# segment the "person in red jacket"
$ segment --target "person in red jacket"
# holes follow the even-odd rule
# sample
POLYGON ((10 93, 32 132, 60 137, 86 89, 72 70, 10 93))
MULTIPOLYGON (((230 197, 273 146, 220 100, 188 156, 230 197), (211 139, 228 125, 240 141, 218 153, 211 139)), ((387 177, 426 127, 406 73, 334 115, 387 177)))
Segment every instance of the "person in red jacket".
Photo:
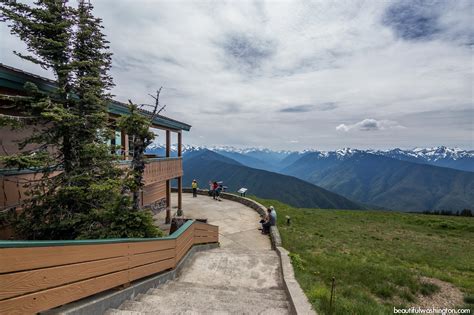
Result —
POLYGON ((217 190, 219 185, 218 184, 215 180, 212 185, 212 195, 214 200, 217 200, 217 196, 218 198, 217 193, 218 193, 217 190))

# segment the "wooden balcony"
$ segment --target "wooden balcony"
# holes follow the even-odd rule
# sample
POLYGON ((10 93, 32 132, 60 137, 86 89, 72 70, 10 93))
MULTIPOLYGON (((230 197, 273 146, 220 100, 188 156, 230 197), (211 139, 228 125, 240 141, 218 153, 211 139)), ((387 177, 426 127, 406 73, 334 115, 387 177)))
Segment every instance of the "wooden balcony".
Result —
MULTIPOLYGON (((157 200, 164 198, 166 181, 183 175, 182 162, 182 157, 176 158, 151 158, 147 159, 144 177, 145 184, 142 205, 149 204, 157 200)), ((34 173, 30 171, 13 171, 5 171, 0 174, 0 210, 13 207, 17 207, 21 208, 21 203, 28 198, 25 184, 31 181, 37 180, 41 177, 40 173, 34 173)), ((119 162, 120 167, 127 168, 130 164, 131 160, 124 160, 119 162)))
POLYGON ((183 176, 182 159, 181 157, 177 158, 153 158, 147 159, 147 163, 145 168, 144 177, 145 185, 149 185, 158 182, 162 182, 171 179, 183 176))

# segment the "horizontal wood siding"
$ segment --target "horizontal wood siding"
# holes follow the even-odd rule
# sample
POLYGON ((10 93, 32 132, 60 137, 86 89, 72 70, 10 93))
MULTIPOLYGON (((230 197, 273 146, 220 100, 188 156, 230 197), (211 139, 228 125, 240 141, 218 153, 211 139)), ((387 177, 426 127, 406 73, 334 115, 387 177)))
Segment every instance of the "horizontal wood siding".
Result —
POLYGON ((0 314, 32 314, 71 302, 75 301, 102 291, 113 288, 128 282, 128 270, 97 277, 87 280, 65 285, 58 287, 1 301, 0 302, 0 314))
POLYGON ((167 270, 175 267, 174 264, 174 259, 169 259, 167 260, 161 261, 134 268, 129 271, 129 281, 133 281, 153 274, 167 270))
MULTIPOLYGON (((8 208, 15 207, 21 208, 23 202, 28 199, 27 192, 30 189, 24 185, 33 182, 40 179, 44 175, 41 173, 25 173, 27 174, 10 175, 6 175, 0 174, 0 209, 4 208, 8 208)), ((60 172, 53 172, 51 176, 56 176, 60 172)))
POLYGON ((166 198, 166 181, 161 181, 163 182, 157 182, 143 186, 143 192, 142 196, 143 200, 142 205, 145 206, 149 205, 159 200, 166 198))
MULTIPOLYGON (((145 166, 144 177, 145 184, 143 197, 144 197, 143 205, 147 205, 166 197, 166 180, 172 179, 183 175, 182 164, 182 159, 178 158, 166 159, 148 160, 145 166)), ((12 175, 4 174, 0 175, 0 210, 5 208, 16 207, 21 208, 22 204, 28 197, 26 193, 29 187, 24 187, 25 183, 32 182, 41 178, 42 173, 27 173, 25 174, 12 175)), ((119 167, 124 168, 130 167, 128 164, 120 164, 119 167)), ((52 176, 59 174, 59 172, 54 172, 52 176)))
POLYGON ((143 242, 137 243, 133 243, 131 247, 130 245, 129 253, 132 255, 162 250, 170 249, 175 247, 175 240, 158 240, 156 241, 143 242))
POLYGON ((128 256, 128 243, 120 243, 118 244, 94 245, 68 246, 36 247, 18 248, 6 248, 0 249, 0 273, 35 269, 54 266, 64 265, 97 260, 124 256, 128 256))
POLYGON ((182 234, 180 236, 177 240, 176 245, 176 260, 180 262, 181 259, 187 252, 190 249, 194 242, 193 236, 194 234, 194 225, 196 224, 194 224, 189 228, 182 234))
POLYGON ((144 173, 144 179, 145 185, 149 185, 153 183, 160 182, 179 177, 183 175, 182 162, 182 158, 176 158, 172 159, 153 160, 147 161, 144 173))
POLYGON ((210 225, 197 222, 194 225, 194 244, 198 244, 209 243, 218 242, 218 228, 219 227, 210 225))
POLYGON ((133 255, 130 259, 130 267, 135 267, 148 264, 151 263, 169 259, 174 259, 175 253, 175 249, 174 248, 160 251, 155 251, 143 254, 133 255))
POLYGON ((64 284, 64 279, 68 279, 68 281, 73 282, 123 270, 128 269, 129 264, 128 257, 114 258, 70 265, 39 269, 28 271, 4 274, 0 274, 0 300, 7 298, 21 295, 32 292, 39 291, 64 284))
POLYGON ((218 227, 198 222, 194 222, 177 237, 173 238, 139 242, 127 242, 111 244, 8 248, 0 248, 0 314, 32 314, 65 304, 133 281, 148 276, 174 268, 194 244, 218 242, 218 227))

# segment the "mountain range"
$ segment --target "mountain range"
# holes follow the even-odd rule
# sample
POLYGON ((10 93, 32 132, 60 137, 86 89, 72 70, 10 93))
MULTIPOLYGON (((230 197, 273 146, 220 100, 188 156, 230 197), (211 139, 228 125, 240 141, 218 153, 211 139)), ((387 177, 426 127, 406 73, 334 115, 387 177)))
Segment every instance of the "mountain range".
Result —
MULTIPOLYGON (((345 149, 330 151, 307 150, 303 151, 274 151, 266 149, 238 149, 231 147, 215 147, 209 148, 188 146, 184 148, 185 173, 194 174, 186 166, 186 157, 211 150, 220 157, 222 164, 218 178, 224 179, 227 170, 235 172, 236 166, 251 168, 255 171, 262 170, 268 171, 253 179, 261 182, 270 183, 263 177, 270 177, 277 173, 300 179, 316 186, 333 192, 357 203, 382 208, 405 211, 444 210, 458 211, 464 208, 472 208, 474 204, 474 151, 461 150, 442 147, 407 150, 396 149, 383 151, 369 150, 345 149)), ((284 187, 288 187, 289 177, 273 178, 272 184, 275 180, 281 181, 284 187)), ((212 176, 216 170, 208 171, 204 168, 199 175, 205 178, 205 172, 212 176)), ((303 194, 293 193, 293 199, 306 198, 303 194)), ((237 187, 244 181, 244 176, 240 176, 237 187)), ((292 205, 304 203, 293 200, 292 205)), ((300 186, 300 182, 292 182, 292 185, 300 186)), ((215 161, 218 157, 214 156, 211 160, 215 161)), ((158 146, 155 150, 161 150, 158 146)))
POLYGON ((263 170, 247 167, 234 160, 204 148, 203 150, 186 153, 183 158, 183 168, 184 172, 183 181, 185 185, 195 179, 197 180, 201 188, 207 188, 209 180, 223 181, 224 185, 228 187, 228 191, 234 192, 243 187, 247 188, 249 194, 263 198, 276 199, 296 207, 312 208, 341 209, 364 209, 362 205, 322 188, 297 178, 263 170))
POLYGON ((435 210, 461 210, 465 208, 471 208, 474 204, 474 173, 442 167, 438 167, 426 164, 414 163, 375 154, 363 152, 354 152, 342 156, 335 153, 324 155, 314 152, 304 156, 286 168, 282 172, 321 186, 358 202, 382 206, 389 209, 406 211, 435 210))
MULTIPOLYGON (((347 148, 331 151, 321 151, 313 149, 309 149, 300 151, 290 151, 286 150, 277 151, 268 149, 256 148, 238 148, 230 146, 214 146, 210 147, 198 146, 185 146, 183 148, 183 153, 207 149, 236 160, 247 166, 273 171, 280 171, 287 167, 306 154, 318 153, 322 156, 328 156, 336 155, 341 158, 353 155, 355 153, 366 153, 383 156, 409 162, 431 165, 456 169, 466 171, 474 172, 474 150, 465 150, 457 148, 450 148, 443 146, 428 148, 400 149, 399 148, 388 150, 363 150, 347 148)), ((164 155, 164 146, 160 144, 151 144, 146 152, 160 155, 164 155)), ((172 152, 176 153, 176 144, 171 147, 172 152)))

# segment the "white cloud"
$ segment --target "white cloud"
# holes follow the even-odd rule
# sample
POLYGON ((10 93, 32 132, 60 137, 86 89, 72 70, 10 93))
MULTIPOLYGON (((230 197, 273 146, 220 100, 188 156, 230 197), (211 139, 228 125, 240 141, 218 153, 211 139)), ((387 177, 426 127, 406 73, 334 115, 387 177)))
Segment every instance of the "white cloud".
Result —
POLYGON ((395 121, 387 120, 379 120, 368 118, 351 125, 341 124, 336 127, 336 130, 341 131, 347 132, 351 130, 368 131, 374 131, 391 129, 402 128, 406 128, 395 121))
MULTIPOLYGON (((356 147, 379 146, 411 146, 438 141, 445 145, 472 146, 468 140, 474 127, 461 129, 459 122, 438 120, 442 124, 433 127, 429 133, 420 113, 450 111, 472 108, 472 88, 473 84, 472 51, 464 39, 472 37, 471 16, 473 1, 442 1, 442 11, 435 7, 438 31, 422 42, 397 37, 397 31, 382 22, 392 3, 385 1, 219 1, 203 1, 95 0, 95 14, 103 19, 113 55, 112 72, 116 85, 113 91, 119 101, 133 100, 138 103, 149 103, 148 93, 163 85, 162 102, 168 105, 164 114, 191 124, 193 129, 184 136, 186 143, 200 145, 233 145, 266 146, 279 149, 300 149, 310 147, 330 149, 346 146, 356 147), (347 122, 362 121, 367 117, 383 117, 390 121, 402 121, 403 116, 419 120, 397 133, 381 133, 375 143, 353 132, 342 135, 333 127, 352 128, 347 122), (338 104, 325 110, 320 109, 321 104, 338 104), (289 143, 282 139, 299 139, 299 143, 289 143)), ((41 69, 21 61, 10 52, 15 49, 22 51, 25 45, 11 35, 3 22, 0 26, 0 62, 42 74, 41 69)), ((396 130, 377 120, 387 131, 396 130)))

